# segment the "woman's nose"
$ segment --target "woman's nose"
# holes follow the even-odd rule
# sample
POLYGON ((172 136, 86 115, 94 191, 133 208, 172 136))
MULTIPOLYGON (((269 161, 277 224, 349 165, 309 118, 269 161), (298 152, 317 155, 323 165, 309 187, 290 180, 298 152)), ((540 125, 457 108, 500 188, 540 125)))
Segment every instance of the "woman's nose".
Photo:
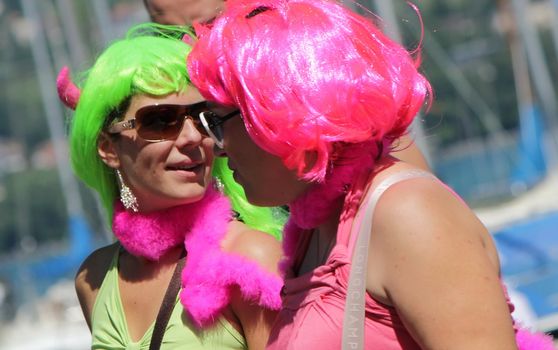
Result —
POLYGON ((190 117, 186 117, 184 123, 180 132, 175 141, 176 144, 180 147, 191 145, 195 145, 200 144, 204 136, 198 129, 194 121, 190 117))

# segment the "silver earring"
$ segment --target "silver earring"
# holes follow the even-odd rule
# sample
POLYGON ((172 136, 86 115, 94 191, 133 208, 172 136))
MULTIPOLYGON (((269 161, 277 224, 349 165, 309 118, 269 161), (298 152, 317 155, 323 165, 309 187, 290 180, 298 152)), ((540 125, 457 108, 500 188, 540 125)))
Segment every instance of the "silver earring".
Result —
POLYGON ((119 170, 117 168, 116 172, 117 178, 119 184, 120 200, 126 209, 134 212, 138 212, 138 204, 137 199, 134 195, 129 187, 124 183, 123 178, 119 170))
POLYGON ((215 177, 213 178, 214 182, 214 188, 221 193, 224 193, 224 185, 222 181, 219 178, 215 177))

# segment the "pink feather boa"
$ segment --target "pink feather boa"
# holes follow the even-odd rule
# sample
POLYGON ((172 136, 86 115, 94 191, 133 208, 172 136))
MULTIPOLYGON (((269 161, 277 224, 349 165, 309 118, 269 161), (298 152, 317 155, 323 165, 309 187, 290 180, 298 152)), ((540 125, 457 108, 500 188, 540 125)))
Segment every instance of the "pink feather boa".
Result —
POLYGON ((180 298, 182 304, 196 326, 201 328, 210 326, 218 319, 224 308, 230 303, 232 287, 238 286, 244 299, 256 303, 263 308, 278 310, 281 306, 280 291, 283 284, 279 277, 262 269, 257 263, 239 255, 223 252, 220 243, 226 234, 228 224, 232 218, 229 200, 210 186, 203 199, 198 202, 158 212, 144 214, 125 211, 120 203, 116 202, 113 223, 113 229, 122 246, 132 254, 156 261, 171 248, 183 242, 188 253, 186 264, 182 273, 182 287, 180 298))
MULTIPOLYGON (((338 153, 332 157, 333 170, 329 168, 324 182, 316 184, 293 202, 289 204, 291 215, 284 229, 283 242, 282 241, 284 256, 279 265, 280 272, 285 276, 294 263, 296 250, 304 230, 313 229, 325 221, 331 214, 336 204, 346 196, 351 184, 362 172, 371 171, 380 152, 384 156, 390 151, 389 142, 385 141, 381 150, 376 141, 366 143, 350 144, 341 144, 338 153)), ((351 203, 360 201, 362 193, 358 192, 344 199, 344 208, 357 208, 351 203)), ((357 213, 348 211, 349 216, 357 213)))
POLYGON ((557 350, 553 343, 552 337, 547 335, 543 333, 536 332, 532 332, 529 330, 524 328, 520 328, 516 333, 516 341, 519 350, 557 350))

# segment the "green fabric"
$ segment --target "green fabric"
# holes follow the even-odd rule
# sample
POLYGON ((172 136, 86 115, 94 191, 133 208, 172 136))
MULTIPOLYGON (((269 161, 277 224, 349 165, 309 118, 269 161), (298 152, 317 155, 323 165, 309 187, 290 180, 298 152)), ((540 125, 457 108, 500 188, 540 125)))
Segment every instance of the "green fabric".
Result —
MULTIPOLYGON (((152 324, 142 338, 137 342, 132 342, 128 331, 118 285, 118 250, 113 259, 97 296, 92 313, 92 349, 114 350, 148 350, 154 324, 152 324)), ((223 318, 219 319, 212 328, 200 331, 195 329, 189 322, 187 317, 183 315, 183 306, 177 300, 169 321, 162 341, 161 350, 186 349, 194 350, 199 349, 247 349, 245 339, 228 321, 223 318)))

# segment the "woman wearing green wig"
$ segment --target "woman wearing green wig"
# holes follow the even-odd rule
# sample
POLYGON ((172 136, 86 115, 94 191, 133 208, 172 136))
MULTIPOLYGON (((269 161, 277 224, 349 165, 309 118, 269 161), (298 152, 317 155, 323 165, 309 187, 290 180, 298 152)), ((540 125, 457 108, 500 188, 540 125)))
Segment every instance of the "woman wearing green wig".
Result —
POLYGON ((178 27, 157 27, 144 25, 131 30, 125 38, 110 45, 99 57, 87 74, 81 91, 70 81, 67 69, 61 71, 57 83, 59 94, 64 103, 75 110, 70 130, 70 155, 75 174, 100 195, 118 242, 95 251, 84 262, 76 275, 76 291, 92 336, 92 349, 221 349, 264 348, 276 310, 281 306, 279 293, 282 283, 276 272, 280 249, 277 239, 256 229, 278 234, 282 226, 271 210, 252 207, 246 202, 240 186, 235 183, 225 163, 217 163, 211 177, 213 140, 205 133, 198 116, 207 109, 203 99, 189 81, 184 61, 191 48, 179 38, 186 32, 178 27), (228 195, 240 219, 235 219, 229 200, 222 192, 228 195))

